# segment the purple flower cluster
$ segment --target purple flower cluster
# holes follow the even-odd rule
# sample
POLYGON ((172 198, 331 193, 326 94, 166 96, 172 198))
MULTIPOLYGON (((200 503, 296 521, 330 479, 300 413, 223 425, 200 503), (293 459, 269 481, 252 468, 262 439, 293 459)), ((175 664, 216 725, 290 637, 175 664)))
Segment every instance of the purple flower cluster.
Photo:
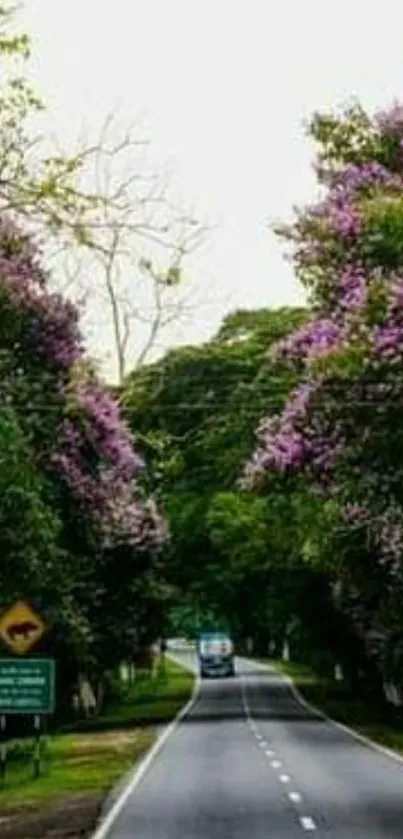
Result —
POLYGON ((387 324, 375 325, 372 330, 371 337, 371 342, 375 353, 385 359, 391 360, 397 356, 403 360, 403 324, 397 325, 387 324))
POLYGON ((276 469, 284 471, 290 467, 301 467, 310 450, 309 440, 303 436, 302 431, 311 398, 316 392, 319 386, 314 382, 304 382, 292 393, 281 417, 273 416, 265 418, 258 427, 256 434, 258 444, 247 466, 245 475, 247 484, 252 485, 258 476, 269 470, 276 469))
MULTIPOLYGON (((57 416, 52 419, 54 440, 48 441, 49 449, 41 455, 50 472, 61 478, 71 498, 108 543, 124 540, 134 546, 159 543, 164 533, 164 526, 152 502, 142 501, 136 479, 143 462, 134 450, 132 437, 121 417, 117 403, 94 375, 83 371, 77 375, 84 352, 79 330, 78 311, 59 295, 49 293, 40 266, 39 256, 31 245, 8 219, 0 218, 0 313, 6 326, 12 324, 12 346, 18 349, 18 371, 35 368, 37 381, 45 373, 51 379, 59 408, 57 416)), ((10 351, 10 334, 5 339, 4 350, 10 351)))
POLYGON ((366 281, 363 269, 359 266, 347 265, 341 274, 339 282, 338 297, 339 308, 344 312, 360 312, 364 307, 366 300, 366 281))
POLYGON ((331 191, 332 200, 337 195, 337 200, 343 203, 352 201, 361 191, 381 187, 399 191, 402 189, 403 181, 401 176, 391 172, 385 167, 376 161, 372 161, 361 165, 351 164, 335 171, 332 169, 319 171, 319 176, 322 182, 327 184, 331 191))
MULTIPOLYGON (((256 449, 246 468, 246 482, 253 486, 269 472, 294 471, 309 476, 312 490, 320 492, 325 488, 335 498, 343 481, 339 516, 346 527, 366 527, 384 560, 401 561, 403 550, 403 509, 395 500, 393 491, 398 475, 396 463, 391 463, 390 451, 395 430, 388 425, 387 403, 397 405, 403 394, 403 262, 396 264, 400 251, 396 249, 393 272, 379 260, 372 245, 374 238, 381 244, 383 226, 374 231, 375 218, 371 216, 371 231, 367 234, 365 210, 371 198, 379 199, 382 213, 382 196, 403 197, 403 157, 400 171, 391 137, 397 138, 403 148, 403 105, 396 105, 392 110, 377 115, 368 130, 370 139, 376 136, 381 160, 363 161, 362 165, 343 164, 331 157, 318 168, 320 181, 328 190, 324 200, 300 213, 292 229, 287 229, 284 236, 295 243, 294 260, 298 273, 310 289, 316 315, 312 321, 270 349, 270 359, 289 358, 302 368, 302 385, 290 395, 282 414, 267 417, 258 427, 256 449), (379 514, 379 488, 382 484, 384 512, 379 514), (338 385, 339 398, 330 398, 335 381, 338 385), (322 360, 319 366, 311 363, 314 359, 322 360)), ((376 214, 378 203, 371 204, 371 213, 376 214)), ((351 130, 354 154, 354 125, 351 130)))
POLYGON ((337 204, 330 203, 328 217, 332 231, 337 234, 343 239, 355 237, 359 234, 361 227, 361 216, 355 208, 347 205, 343 206, 337 206, 337 204))
POLYGON ((79 382, 76 391, 77 403, 82 412, 87 437, 91 442, 100 459, 112 468, 117 478, 121 478, 130 481, 144 466, 143 460, 136 454, 133 448, 133 442, 129 430, 122 420, 117 403, 105 389, 101 387, 99 383, 93 380, 79 382))
POLYGON ((351 164, 342 167, 332 166, 326 169, 323 165, 316 168, 321 182, 327 186, 328 192, 323 200, 309 207, 301 213, 295 224, 292 232, 288 234, 295 244, 294 259, 296 267, 303 276, 306 269, 321 267, 330 268, 335 244, 348 252, 356 243, 363 231, 363 219, 359 203, 363 197, 374 197, 381 193, 400 196, 403 190, 403 174, 390 170, 376 160, 359 165, 351 164))
POLYGON ((168 535, 166 525, 159 513, 153 500, 149 499, 140 504, 135 488, 126 482, 115 482, 115 494, 113 499, 109 498, 105 513, 102 521, 105 544, 111 546, 118 544, 125 544, 135 548, 141 549, 150 545, 158 546, 163 544, 168 535))
POLYGON ((268 357, 274 359, 287 358, 296 361, 300 361, 312 356, 324 355, 331 351, 338 346, 341 338, 341 327, 337 322, 329 318, 324 317, 315 319, 304 325, 289 336, 282 340, 275 343, 269 350, 268 357))

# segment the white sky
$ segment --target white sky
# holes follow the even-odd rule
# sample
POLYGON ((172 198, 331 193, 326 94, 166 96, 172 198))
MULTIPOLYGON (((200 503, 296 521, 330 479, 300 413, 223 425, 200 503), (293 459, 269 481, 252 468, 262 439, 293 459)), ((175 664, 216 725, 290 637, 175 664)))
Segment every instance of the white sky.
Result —
MULTIPOLYGON (((396 0, 372 5, 362 0, 341 0, 336 4, 315 0, 271 2, 264 0, 112 0, 27 0, 23 16, 36 43, 35 71, 42 92, 50 106, 58 136, 77 136, 83 119, 97 123, 115 106, 128 121, 140 113, 146 116, 157 160, 174 162, 181 194, 219 226, 210 242, 192 261, 192 279, 208 284, 209 304, 195 314, 180 338, 195 342, 210 334, 225 310, 294 303, 303 298, 289 266, 282 258, 282 246, 268 230, 267 219, 288 216, 293 204, 308 201, 316 192, 311 171, 312 148, 304 136, 302 121, 315 109, 337 106, 356 94, 369 108, 383 106, 403 93, 403 18, 396 0)), ((100 332, 91 337, 96 353, 105 339, 100 332)))

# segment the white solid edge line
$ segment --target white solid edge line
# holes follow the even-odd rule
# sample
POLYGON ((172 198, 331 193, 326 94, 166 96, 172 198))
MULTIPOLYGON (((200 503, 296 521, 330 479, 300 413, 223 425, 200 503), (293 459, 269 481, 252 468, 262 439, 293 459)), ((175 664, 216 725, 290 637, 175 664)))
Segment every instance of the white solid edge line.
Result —
POLYGON ((337 728, 369 748, 403 765, 403 756, 393 750, 383 746, 363 735, 346 725, 337 721, 330 717, 306 700, 300 693, 290 677, 282 676, 288 684, 297 701, 308 710, 316 714, 325 721, 337 728))
MULTIPOLYGON (((299 704, 317 715, 325 721, 347 734, 364 745, 381 754, 403 765, 403 756, 397 752, 381 745, 344 724, 337 721, 327 715, 305 699, 301 694, 291 678, 277 670, 275 670, 276 675, 283 679, 285 683, 287 683, 299 704)), ((259 665, 269 672, 274 672, 271 666, 259 665)))
POLYGON ((159 753, 166 742, 174 732, 183 718, 188 714, 196 701, 200 688, 200 679, 196 675, 192 695, 188 702, 178 713, 174 719, 162 733, 148 752, 131 779, 121 793, 114 804, 91 836, 91 839, 106 839, 111 828, 123 809, 127 801, 136 788, 159 753))

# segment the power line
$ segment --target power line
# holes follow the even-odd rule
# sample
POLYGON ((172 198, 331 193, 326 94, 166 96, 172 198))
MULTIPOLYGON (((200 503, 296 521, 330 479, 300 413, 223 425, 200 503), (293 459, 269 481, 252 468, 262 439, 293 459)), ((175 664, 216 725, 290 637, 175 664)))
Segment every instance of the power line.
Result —
MULTIPOLYGON (((126 410, 121 412, 121 417, 125 420, 125 414, 130 414, 134 415, 151 411, 154 409, 161 411, 164 409, 171 410, 189 410, 206 411, 212 408, 228 408, 236 407, 223 400, 215 400, 214 402, 188 403, 175 401, 171 402, 162 401, 158 403, 149 404, 126 410)), ((51 406, 44 404, 34 404, 19 403, 13 401, 1 406, 0 408, 17 408, 34 413, 40 411, 50 413, 54 412, 64 416, 68 416, 63 412, 63 407, 51 406)), ((401 400, 360 400, 352 399, 347 401, 348 404, 365 407, 380 407, 403 406, 403 395, 401 400)), ((261 410, 264 405, 253 405, 251 408, 250 404, 245 403, 245 408, 254 409, 261 410)), ((272 402, 277 403, 277 399, 266 399, 265 404, 272 402)), ((88 419, 88 414, 83 417, 88 419)))

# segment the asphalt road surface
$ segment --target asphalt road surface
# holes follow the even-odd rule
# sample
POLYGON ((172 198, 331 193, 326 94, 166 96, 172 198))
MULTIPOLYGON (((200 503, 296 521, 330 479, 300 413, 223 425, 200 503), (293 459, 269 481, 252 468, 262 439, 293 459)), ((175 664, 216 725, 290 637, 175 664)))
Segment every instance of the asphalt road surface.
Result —
MULTIPOLYGON (((181 722, 131 794, 107 835, 109 839, 301 839, 308 833, 329 839, 403 839, 403 766, 386 755, 374 751, 298 704, 284 679, 249 662, 240 659, 237 679, 203 681, 197 700, 188 717, 181 722)), ((176 660, 196 666, 191 652, 175 652, 176 660)))

